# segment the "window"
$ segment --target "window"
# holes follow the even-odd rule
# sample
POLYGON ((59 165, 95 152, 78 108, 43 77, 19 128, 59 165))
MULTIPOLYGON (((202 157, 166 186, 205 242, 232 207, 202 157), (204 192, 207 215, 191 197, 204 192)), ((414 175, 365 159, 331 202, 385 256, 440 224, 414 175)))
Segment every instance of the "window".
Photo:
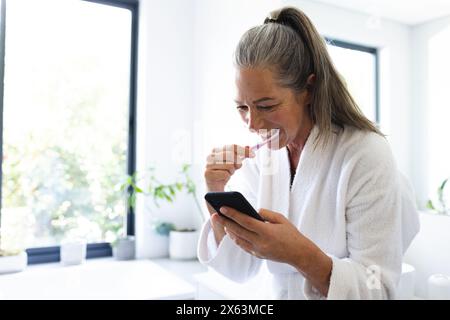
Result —
POLYGON ((62 240, 80 238, 89 241, 87 257, 111 255, 109 243, 122 230, 133 235, 133 213, 127 211, 123 196, 117 188, 125 175, 135 170, 135 93, 138 2, 129 0, 16 0, 2 2, 2 30, 4 53, 4 81, 1 110, 2 118, 2 150, 1 227, 4 244, 28 247, 29 263, 59 261, 59 244, 62 240))
POLYGON ((338 71, 344 78, 347 84, 349 90, 358 105, 368 119, 374 122, 379 122, 378 101, 378 56, 377 49, 349 43, 337 40, 326 38, 328 50, 338 71))

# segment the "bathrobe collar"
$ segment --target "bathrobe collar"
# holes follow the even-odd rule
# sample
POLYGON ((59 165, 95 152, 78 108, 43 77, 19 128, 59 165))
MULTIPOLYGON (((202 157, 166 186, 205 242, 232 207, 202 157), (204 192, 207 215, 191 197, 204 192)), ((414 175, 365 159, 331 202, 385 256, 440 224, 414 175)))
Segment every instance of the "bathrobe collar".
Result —
POLYGON ((290 165, 287 148, 284 147, 278 150, 271 150, 265 147, 261 150, 259 160, 260 177, 259 181, 258 208, 263 208, 283 214, 288 218, 293 218, 289 216, 290 199, 292 195, 301 195, 304 191, 308 189, 308 185, 313 181, 314 173, 320 168, 321 158, 321 151, 320 147, 315 148, 315 141, 319 132, 317 125, 314 125, 302 151, 296 170, 295 176, 291 188, 290 185, 290 165), (288 198, 285 194, 289 194, 288 198))

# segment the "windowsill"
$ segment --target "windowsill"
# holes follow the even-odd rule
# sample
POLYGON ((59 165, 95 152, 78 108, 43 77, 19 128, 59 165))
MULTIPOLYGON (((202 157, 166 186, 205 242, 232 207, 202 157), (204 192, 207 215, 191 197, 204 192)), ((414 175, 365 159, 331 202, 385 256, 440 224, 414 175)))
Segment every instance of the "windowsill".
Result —
POLYGON ((139 300, 162 299, 196 299, 196 289, 193 275, 207 270, 197 261, 175 261, 167 259, 118 261, 112 258, 88 259, 83 264, 74 266, 64 266, 59 263, 52 263, 28 266, 23 272, 0 275, 0 299, 18 299, 22 300, 35 299, 53 300, 106 299, 134 299, 139 300))

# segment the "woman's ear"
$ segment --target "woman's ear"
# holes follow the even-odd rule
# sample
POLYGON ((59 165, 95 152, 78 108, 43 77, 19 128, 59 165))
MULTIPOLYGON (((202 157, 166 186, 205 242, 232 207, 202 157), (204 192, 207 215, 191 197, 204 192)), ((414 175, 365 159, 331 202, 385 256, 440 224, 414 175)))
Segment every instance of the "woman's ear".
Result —
POLYGON ((316 77, 315 74, 310 74, 307 79, 306 88, 306 95, 305 100, 306 105, 310 105, 311 103, 312 94, 312 90, 314 86, 316 77))
POLYGON ((306 89, 307 88, 309 90, 314 86, 316 78, 315 74, 310 74, 307 79, 306 89))
POLYGON ((301 102, 302 100, 304 104, 307 105, 311 104, 312 92, 313 86, 314 88, 315 78, 316 80, 315 74, 310 74, 307 79, 307 80, 305 88, 307 90, 303 90, 299 97, 301 102))
POLYGON ((312 90, 314 86, 315 80, 316 79, 315 74, 310 74, 307 79, 305 88, 299 93, 296 95, 296 99, 300 104, 309 105, 311 102, 312 94, 312 90))

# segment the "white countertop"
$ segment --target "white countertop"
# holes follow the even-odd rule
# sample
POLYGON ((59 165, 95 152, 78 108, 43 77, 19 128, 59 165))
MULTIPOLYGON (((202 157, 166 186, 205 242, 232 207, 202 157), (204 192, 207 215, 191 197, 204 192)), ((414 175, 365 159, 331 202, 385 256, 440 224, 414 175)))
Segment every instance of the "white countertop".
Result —
POLYGON ((64 266, 58 263, 53 263, 29 266, 23 272, 0 275, 0 299, 55 299, 59 300, 74 299, 141 299, 194 299, 196 295, 196 289, 193 278, 193 274, 207 270, 197 261, 175 261, 167 259, 119 261, 112 258, 88 259, 83 264, 74 266, 64 266))
POLYGON ((271 299, 269 292, 270 288, 267 287, 271 284, 266 279, 259 277, 255 277, 245 283, 238 283, 228 279, 220 274, 212 270, 207 272, 196 274, 194 277, 197 283, 198 289, 198 299, 203 299, 207 300, 211 299, 238 300, 267 300, 271 299))

